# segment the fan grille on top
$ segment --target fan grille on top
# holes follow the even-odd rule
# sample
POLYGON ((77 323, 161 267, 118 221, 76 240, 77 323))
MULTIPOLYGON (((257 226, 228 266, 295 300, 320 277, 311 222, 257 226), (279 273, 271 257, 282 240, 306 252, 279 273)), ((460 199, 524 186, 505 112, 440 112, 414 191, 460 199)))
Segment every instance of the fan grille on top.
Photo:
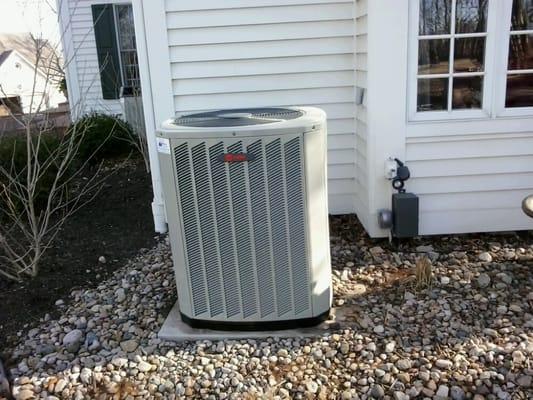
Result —
POLYGON ((202 127, 225 127, 255 125, 260 125, 283 121, 292 120, 303 116, 303 112, 297 110, 282 108, 250 108, 248 109, 243 109, 223 110, 185 115, 175 119, 174 124, 179 126, 202 127))

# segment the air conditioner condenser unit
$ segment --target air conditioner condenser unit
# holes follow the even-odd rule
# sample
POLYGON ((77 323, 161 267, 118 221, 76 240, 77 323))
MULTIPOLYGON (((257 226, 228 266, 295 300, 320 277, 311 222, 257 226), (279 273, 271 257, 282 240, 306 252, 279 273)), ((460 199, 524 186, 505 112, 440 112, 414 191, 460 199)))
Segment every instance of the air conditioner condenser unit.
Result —
POLYGON ((326 114, 317 108, 262 108, 217 111, 180 116, 164 122, 157 136, 157 142, 181 316, 184 321, 193 327, 210 329, 267 330, 282 329, 314 325, 328 317, 332 299, 327 200, 327 173, 326 114))

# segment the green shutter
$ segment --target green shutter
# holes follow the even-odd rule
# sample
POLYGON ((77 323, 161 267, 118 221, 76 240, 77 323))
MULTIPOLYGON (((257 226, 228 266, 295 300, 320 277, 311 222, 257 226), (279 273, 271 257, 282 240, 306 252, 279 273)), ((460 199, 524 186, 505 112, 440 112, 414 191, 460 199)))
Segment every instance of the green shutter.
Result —
POLYGON ((116 37, 114 13, 112 4, 103 4, 99 5, 92 5, 92 10, 97 51, 99 65, 102 90, 103 99, 118 99, 121 85, 119 54, 116 37))

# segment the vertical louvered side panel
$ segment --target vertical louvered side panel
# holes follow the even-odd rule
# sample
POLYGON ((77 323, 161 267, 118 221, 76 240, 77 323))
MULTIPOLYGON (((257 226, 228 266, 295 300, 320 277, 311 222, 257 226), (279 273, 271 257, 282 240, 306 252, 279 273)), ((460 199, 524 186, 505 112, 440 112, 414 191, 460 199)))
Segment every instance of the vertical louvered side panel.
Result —
MULTIPOLYGON (((229 171, 231 186, 231 192, 238 259, 243 315, 245 318, 257 313, 256 283, 255 266, 252 250, 252 245, 248 207, 248 193, 245 180, 245 163, 231 163, 229 167, 229 171)), ((241 153, 243 148, 242 143, 238 142, 228 146, 228 153, 241 153)))
POLYGON ((271 247, 271 235, 269 229, 268 208, 266 190, 265 161, 263 154, 263 145, 260 139, 247 147, 248 153, 253 154, 255 158, 248 166, 252 216, 253 222, 253 229, 257 269, 260 309, 262 318, 275 312, 275 297, 272 264, 271 247))
POLYGON ((185 243, 185 248, 188 264, 188 271, 190 280, 193 308, 195 315, 200 315, 208 312, 207 300, 207 296, 200 240, 200 234, 197 222, 197 209, 195 201, 190 159, 188 145, 184 143, 175 148, 174 153, 175 157, 177 178, 178 194, 181 205, 185 243))
POLYGON ((278 316, 282 316, 293 309, 292 298, 291 277, 289 257, 286 216, 286 202, 284 186, 284 178, 281 140, 278 139, 266 145, 267 170, 267 175, 270 209, 270 218, 272 233, 272 244, 274 256, 275 281, 277 301, 278 316))
POLYGON ((203 250, 207 284, 210 313, 211 317, 217 316, 223 313, 224 309, 224 301, 222 297, 222 285, 219 265, 218 252, 219 242, 215 230, 215 222, 213 214, 214 207, 213 206, 211 192, 211 177, 209 173, 207 154, 205 143, 202 143, 192 148, 192 154, 196 192, 199 211, 201 234, 202 250, 203 250))
POLYGON ((311 279, 307 245, 305 207, 305 192, 303 138, 293 136, 289 138, 233 139, 226 142, 218 140, 193 140, 174 147, 180 208, 182 215, 184 243, 192 298, 194 317, 211 318, 215 320, 250 321, 301 318, 312 315, 311 298, 311 279), (251 156, 248 162, 223 162, 222 155, 246 153, 251 156))
POLYGON ((303 165, 301 139, 295 138, 284 144, 285 152, 285 162, 287 197, 287 201, 290 206, 288 216, 289 214, 290 251, 293 282, 293 296, 295 311, 296 315, 306 311, 310 308, 310 299, 308 261, 306 249, 304 203, 303 165))
POLYGON ((209 154, 211 169, 213 190, 215 203, 216 224, 218 233, 220 253, 220 257, 223 279, 224 294, 226 305, 226 314, 230 318, 240 314, 241 310, 241 304, 237 263, 235 255, 235 239, 233 233, 228 180, 225 163, 221 162, 219 157, 224 154, 224 146, 222 141, 209 148, 209 154))

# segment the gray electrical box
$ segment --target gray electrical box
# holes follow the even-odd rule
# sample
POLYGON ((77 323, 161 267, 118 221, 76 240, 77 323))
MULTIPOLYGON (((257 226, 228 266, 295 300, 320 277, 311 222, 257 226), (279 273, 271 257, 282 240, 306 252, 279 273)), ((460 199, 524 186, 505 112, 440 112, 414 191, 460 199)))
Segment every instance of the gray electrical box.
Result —
POLYGON ((393 219, 392 236, 399 238, 408 238, 417 236, 419 227, 419 198, 415 195, 411 193, 397 193, 392 195, 392 207, 393 219))

